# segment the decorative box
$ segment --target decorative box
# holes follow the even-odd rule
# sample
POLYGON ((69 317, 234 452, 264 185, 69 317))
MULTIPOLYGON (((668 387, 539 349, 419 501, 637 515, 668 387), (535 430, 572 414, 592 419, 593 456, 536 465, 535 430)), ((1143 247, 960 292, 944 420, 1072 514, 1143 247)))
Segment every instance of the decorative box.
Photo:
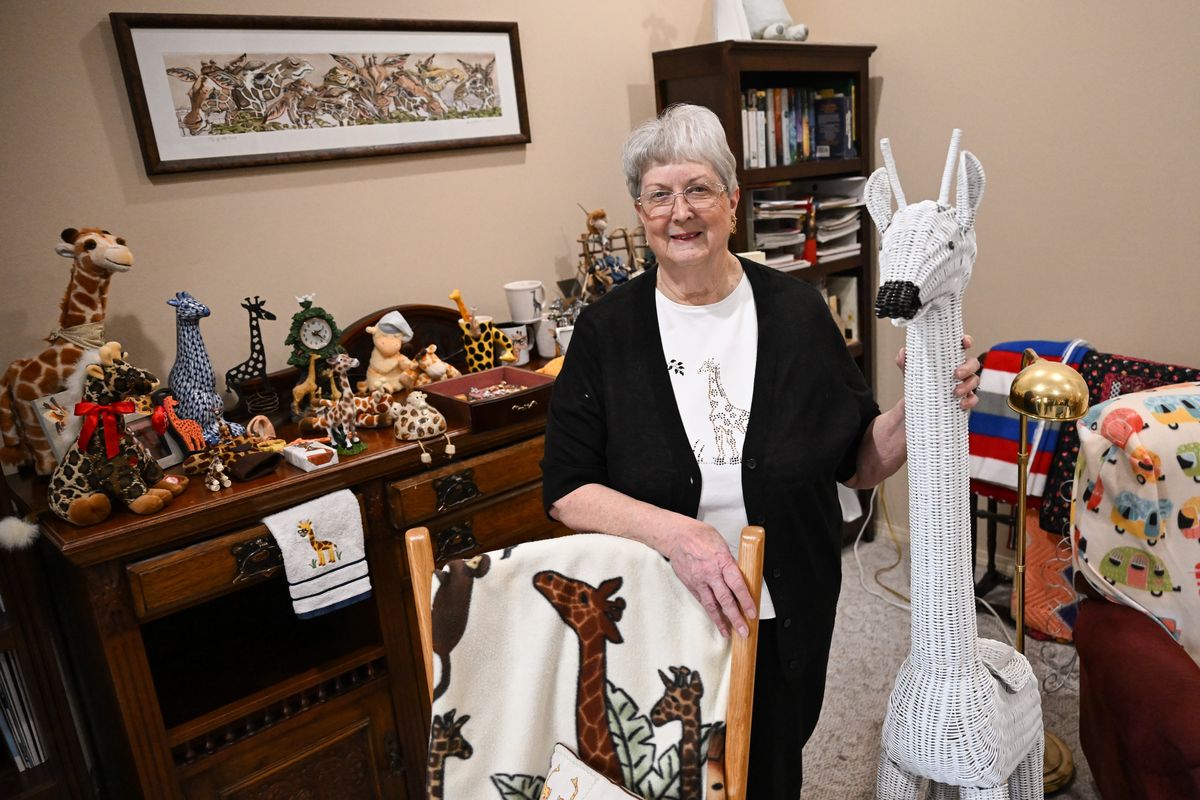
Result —
POLYGON ((503 366, 449 380, 425 385, 419 389, 427 394, 428 402, 443 413, 450 428, 467 426, 472 431, 486 431, 545 416, 551 396, 554 378, 521 368, 503 366), (520 391, 488 399, 468 400, 470 389, 483 390, 501 383, 527 387, 520 391))
POLYGON ((335 449, 325 443, 313 441, 305 441, 298 443, 290 444, 282 450, 282 455, 287 462, 306 472, 338 463, 338 455, 335 449))

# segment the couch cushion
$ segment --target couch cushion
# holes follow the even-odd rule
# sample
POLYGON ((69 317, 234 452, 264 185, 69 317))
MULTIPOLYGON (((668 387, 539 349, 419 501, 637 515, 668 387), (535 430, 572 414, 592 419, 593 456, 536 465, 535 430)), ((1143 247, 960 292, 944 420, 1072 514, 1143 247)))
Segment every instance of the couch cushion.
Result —
POLYGON ((1076 424, 1081 446, 1073 492, 1072 522, 1076 570, 1105 597, 1144 612, 1159 622, 1200 664, 1200 596, 1197 592, 1197 565, 1200 561, 1200 383, 1186 383, 1124 395, 1095 406, 1076 424))

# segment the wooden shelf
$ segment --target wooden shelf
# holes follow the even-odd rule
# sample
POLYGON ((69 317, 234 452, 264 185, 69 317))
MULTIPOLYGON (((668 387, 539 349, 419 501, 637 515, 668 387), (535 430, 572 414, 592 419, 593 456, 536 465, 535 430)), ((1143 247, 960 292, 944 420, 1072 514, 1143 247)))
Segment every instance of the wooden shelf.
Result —
POLYGON ((834 159, 800 162, 784 166, 738 170, 739 183, 747 188, 761 185, 786 181, 790 182, 801 181, 809 179, 862 174, 864 169, 863 161, 860 157, 852 159, 834 159))

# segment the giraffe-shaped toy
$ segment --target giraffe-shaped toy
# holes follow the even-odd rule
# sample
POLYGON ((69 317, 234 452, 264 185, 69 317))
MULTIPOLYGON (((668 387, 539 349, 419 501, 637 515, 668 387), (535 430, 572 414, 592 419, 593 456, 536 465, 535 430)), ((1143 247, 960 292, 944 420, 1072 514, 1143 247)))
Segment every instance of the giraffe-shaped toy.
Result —
POLYGON ((204 439, 203 432, 199 424, 194 420, 179 416, 176 411, 178 402, 174 396, 167 394, 161 402, 169 424, 181 440, 184 447, 190 452, 196 452, 204 449, 207 445, 204 439))
POLYGON ((596 587, 547 569, 534 575, 533 585, 552 605, 566 624, 576 633, 579 640, 579 660, 576 702, 576 726, 579 757, 588 765, 620 785, 623 781, 623 774, 607 718, 606 684, 607 680, 606 648, 608 643, 620 644, 623 639, 617 626, 626 606, 625 599, 611 597, 622 585, 623 579, 619 577, 607 579, 596 587))
POLYGON ((345 353, 338 353, 328 359, 329 370, 332 380, 333 398, 328 400, 318 400, 316 404, 315 424, 329 432, 331 443, 342 456, 362 452, 366 447, 357 434, 357 423, 355 402, 347 372, 359 365, 359 360, 345 353))
POLYGON ((503 363, 514 363, 516 359, 511 339, 494 325, 491 317, 479 316, 475 314, 466 306, 458 289, 454 289, 448 297, 457 304, 460 315, 459 325, 468 366, 468 373, 480 372, 495 367, 497 360, 503 363), (497 349, 501 355, 496 356, 497 349))
POLYGON ((683 727, 680 741, 679 790, 679 800, 702 800, 702 792, 700 747, 701 743, 701 715, 700 702, 704 692, 701 676, 685 666, 670 667, 674 679, 668 678, 660 669, 658 673, 665 687, 664 693, 650 711, 650 721, 659 727, 678 720, 683 727))
POLYGON ((99 228, 67 228, 61 232, 61 242, 54 247, 57 254, 72 260, 69 280, 61 302, 58 328, 46 338, 50 345, 37 356, 12 362, 0 379, 0 434, 3 440, 0 462, 17 466, 32 463, 37 474, 48 475, 55 469, 55 459, 39 423, 34 400, 63 390, 86 350, 97 350, 104 342, 103 324, 111 275, 131 269, 135 260, 124 239, 99 228))
POLYGON ((317 556, 313 565, 313 569, 335 563, 338 559, 337 546, 331 541, 317 539, 311 520, 301 520, 297 525, 297 533, 300 538, 306 538, 317 556))
MULTIPOLYGON (((169 383, 172 393, 178 401, 178 414, 199 423, 207 444, 216 444, 220 439, 220 425, 224 423, 222 399, 215 391, 215 375, 199 329, 199 321, 210 314, 209 308, 184 291, 178 292, 174 298, 167 300, 167 304, 175 308, 177 328, 177 356, 169 374, 169 383)), ((234 435, 244 435, 244 428, 236 423, 227 423, 234 435)))
POLYGON ((432 800, 439 800, 444 797, 444 773, 447 760, 452 757, 468 760, 474 753, 471 745, 463 736, 462 729, 465 723, 470 719, 470 715, 465 715, 455 720, 456 709, 452 709, 444 715, 433 715, 430 741, 428 750, 426 779, 428 797, 432 800))
POLYGON ((1042 798, 1043 732, 1038 684, 1026 658, 1005 643, 977 638, 970 529, 967 414, 953 395, 955 370, 961 364, 962 300, 976 256, 974 219, 986 182, 981 164, 970 152, 958 153, 962 131, 954 130, 937 201, 906 204, 887 139, 880 141, 886 167, 875 171, 865 185, 866 204, 881 234, 880 283, 875 313, 906 329, 905 411, 908 452, 911 554, 911 652, 902 664, 892 692, 883 729, 876 795, 879 799, 917 798, 924 778, 941 784, 939 798, 957 786, 962 799, 1042 798), (957 163, 957 206, 948 206, 950 186, 957 163))
MULTIPOLYGON (((247 359, 225 373, 226 391, 235 391, 241 396, 240 384, 253 378, 260 378, 264 387, 266 386, 266 357, 260 325, 261 320, 273 321, 277 318, 273 313, 265 309, 265 301, 256 296, 252 302, 248 296, 241 305, 248 312, 250 333, 250 353, 247 359)), ((278 396, 273 392, 264 390, 250 396, 243 397, 250 412, 254 414, 265 414, 274 411, 278 406, 278 396)))
POLYGON ((712 359, 707 359, 700 368, 698 372, 708 375, 707 395, 710 408, 708 417, 713 430, 717 453, 713 464, 740 464, 740 441, 735 431, 739 431, 744 437, 749 419, 749 411, 739 408, 730 402, 721 383, 720 366, 712 359), (729 456, 725 455, 728 446, 729 456))

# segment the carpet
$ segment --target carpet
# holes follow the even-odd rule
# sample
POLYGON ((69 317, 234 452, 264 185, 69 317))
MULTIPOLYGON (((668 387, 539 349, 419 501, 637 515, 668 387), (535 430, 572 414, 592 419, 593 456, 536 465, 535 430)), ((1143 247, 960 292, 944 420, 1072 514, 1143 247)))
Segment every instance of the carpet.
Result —
MULTIPOLYGON (((866 592, 861 585, 853 548, 845 548, 842 561, 843 583, 833 640, 825 701, 819 724, 804 751, 804 800, 866 800, 873 797, 880 737, 887 702, 897 671, 909 648, 909 614, 866 592)), ((1047 727, 1069 745, 1077 772, 1071 784, 1051 796, 1057 799, 1100 800, 1078 742, 1078 672, 1073 647, 1026 638, 1026 653, 1042 685, 1043 716, 1047 727)), ((875 542, 861 544, 858 550, 867 586, 887 597, 897 600, 877 585, 873 577, 875 571, 896 561, 896 547, 882 531, 875 542)), ((899 566, 880 577, 887 585, 908 594, 907 550, 899 566)), ((981 608, 979 626, 980 636, 1003 640, 997 620, 981 608)))

